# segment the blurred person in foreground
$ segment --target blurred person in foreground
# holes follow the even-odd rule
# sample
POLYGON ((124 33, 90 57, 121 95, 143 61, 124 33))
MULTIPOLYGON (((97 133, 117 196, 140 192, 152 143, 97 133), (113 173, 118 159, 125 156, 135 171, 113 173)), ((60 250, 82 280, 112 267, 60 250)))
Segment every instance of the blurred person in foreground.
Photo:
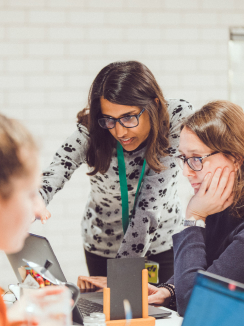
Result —
MULTIPOLYGON (((0 249, 8 253, 12 253, 20 251, 28 234, 28 230, 30 225, 43 209, 43 203, 38 193, 38 189, 40 185, 40 173, 38 157, 38 149, 36 144, 29 132, 17 121, 6 117, 0 114, 0 249)), ((8 319, 5 304, 1 295, 0 298, 0 326, 8 326, 27 325, 22 308, 20 304, 15 304, 8 310, 9 314, 8 319)), ((59 287, 51 287, 39 291, 38 295, 44 295, 60 293, 63 289, 59 287)), ((33 325, 38 324, 33 319, 33 325)), ((1 294, 4 292, 0 289, 1 294)))

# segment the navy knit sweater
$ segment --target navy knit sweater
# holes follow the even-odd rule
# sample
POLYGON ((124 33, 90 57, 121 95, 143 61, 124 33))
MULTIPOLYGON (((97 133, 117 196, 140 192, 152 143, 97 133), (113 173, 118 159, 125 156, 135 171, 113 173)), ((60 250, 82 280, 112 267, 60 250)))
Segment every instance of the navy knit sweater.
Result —
POLYGON ((173 236, 174 260, 174 276, 166 283, 175 285, 177 310, 180 315, 184 315, 194 284, 197 271, 202 270, 210 272, 239 282, 244 283, 244 219, 232 217, 228 208, 224 211, 213 215, 208 216, 206 220, 206 228, 196 226, 187 228, 173 236))

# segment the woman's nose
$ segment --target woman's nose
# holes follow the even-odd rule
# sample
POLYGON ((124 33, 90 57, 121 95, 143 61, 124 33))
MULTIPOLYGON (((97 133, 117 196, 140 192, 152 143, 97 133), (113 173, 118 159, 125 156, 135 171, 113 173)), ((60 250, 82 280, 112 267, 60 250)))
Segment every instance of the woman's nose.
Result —
POLYGON ((191 169, 187 163, 188 162, 184 162, 183 170, 183 174, 186 178, 187 177, 191 176, 195 174, 195 171, 191 169))
POLYGON ((127 133, 127 128, 123 127, 117 120, 115 127, 115 131, 117 138, 123 138, 127 133))

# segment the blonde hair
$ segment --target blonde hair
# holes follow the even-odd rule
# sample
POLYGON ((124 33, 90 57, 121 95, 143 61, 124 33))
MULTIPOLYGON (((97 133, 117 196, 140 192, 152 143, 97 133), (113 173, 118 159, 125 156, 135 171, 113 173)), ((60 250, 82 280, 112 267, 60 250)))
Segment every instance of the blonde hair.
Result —
POLYGON ((185 127, 193 131, 204 144, 214 151, 218 151, 227 156, 233 156, 240 165, 236 175, 233 191, 234 199, 232 207, 239 217, 242 210, 244 213, 244 166, 243 162, 244 156, 244 134, 243 130, 244 126, 244 113, 241 107, 229 101, 218 101, 211 102, 205 105, 198 111, 193 114, 186 119, 181 126, 181 130, 185 127))
POLYGON ((5 199, 9 198, 12 190, 12 178, 24 176, 28 176, 31 171, 31 169, 35 163, 35 157, 34 152, 37 152, 37 146, 33 138, 27 129, 20 123, 16 120, 8 118, 0 113, 0 196, 5 199))

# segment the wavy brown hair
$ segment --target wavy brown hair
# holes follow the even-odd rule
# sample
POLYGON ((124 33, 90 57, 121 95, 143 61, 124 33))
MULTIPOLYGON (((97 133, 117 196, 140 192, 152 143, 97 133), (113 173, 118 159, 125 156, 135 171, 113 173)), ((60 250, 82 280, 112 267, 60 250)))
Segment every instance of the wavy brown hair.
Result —
POLYGON ((37 146, 33 138, 26 128, 16 120, 7 118, 6 116, 0 114, 0 196, 5 199, 9 198, 13 189, 12 180, 16 177, 28 176, 33 168, 33 166, 36 162, 34 152, 37 152, 37 146))
POLYGON ((239 162, 240 166, 236 174, 233 191, 234 196, 234 200, 231 208, 236 212, 239 217, 244 213, 244 166, 243 162, 244 158, 244 134, 243 130, 244 126, 244 113, 241 107, 229 101, 215 101, 204 105, 201 109, 185 119, 181 126, 181 130, 185 127, 194 132, 202 142, 212 150, 221 152, 228 157, 231 156, 235 158, 237 162, 239 162))
POLYGON ((91 86, 88 99, 88 107, 77 114, 78 122, 84 125, 88 128, 90 137, 86 156, 87 164, 94 169, 87 175, 95 175, 97 172, 104 173, 108 170, 111 160, 113 151, 116 146, 116 141, 109 131, 100 127, 97 120, 101 117, 101 111, 100 98, 102 97, 113 103, 123 105, 132 106, 136 106, 142 109, 145 108, 149 116, 151 129, 147 141, 145 156, 148 166, 156 172, 161 172, 164 168, 159 158, 168 155, 166 151, 168 147, 169 117, 166 103, 161 90, 150 70, 144 64, 134 61, 128 61, 126 62, 116 62, 108 65, 99 72, 91 86))

